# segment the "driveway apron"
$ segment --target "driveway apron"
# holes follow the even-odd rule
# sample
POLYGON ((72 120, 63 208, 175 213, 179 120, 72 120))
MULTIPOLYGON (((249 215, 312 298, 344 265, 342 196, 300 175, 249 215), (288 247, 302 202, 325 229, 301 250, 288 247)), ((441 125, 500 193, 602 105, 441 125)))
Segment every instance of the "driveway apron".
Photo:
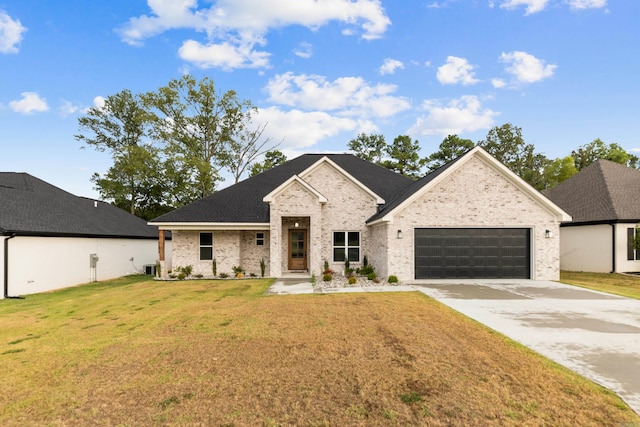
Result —
POLYGON ((412 283, 416 289, 467 316, 503 334, 554 361, 614 391, 639 414, 640 412, 640 301, 553 282, 543 281, 498 281, 471 280, 435 282, 427 281, 412 283))

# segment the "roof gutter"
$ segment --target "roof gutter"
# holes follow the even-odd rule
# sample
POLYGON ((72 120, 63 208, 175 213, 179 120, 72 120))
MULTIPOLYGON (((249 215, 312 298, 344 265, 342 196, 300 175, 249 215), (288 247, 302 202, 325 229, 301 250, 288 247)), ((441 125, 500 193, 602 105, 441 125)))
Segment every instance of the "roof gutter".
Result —
POLYGON ((9 250, 9 243, 8 245, 9 240, 15 238, 17 234, 13 233, 10 236, 4 239, 4 299, 24 299, 24 297, 16 296, 9 296, 8 293, 9 282, 8 275, 8 267, 9 253, 8 248, 9 250))

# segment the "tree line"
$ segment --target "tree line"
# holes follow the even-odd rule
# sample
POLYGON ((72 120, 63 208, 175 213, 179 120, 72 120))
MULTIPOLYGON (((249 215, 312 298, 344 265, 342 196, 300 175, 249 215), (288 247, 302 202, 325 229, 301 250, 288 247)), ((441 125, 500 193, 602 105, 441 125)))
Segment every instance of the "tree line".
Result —
MULTIPOLYGON (((285 162, 287 158, 264 133, 267 124, 256 124, 257 109, 250 101, 240 99, 235 91, 218 92, 213 81, 205 77, 199 81, 187 74, 154 91, 138 94, 125 90, 106 98, 103 104, 88 109, 85 115, 79 118, 79 132, 74 138, 102 152, 108 152, 113 162, 105 174, 93 173, 91 180, 101 197, 117 206, 145 219, 150 219, 213 193, 225 172, 238 182, 243 175, 253 176, 285 162)), ((551 188, 598 159, 607 159, 636 168, 639 162, 638 157, 627 152, 616 143, 607 144, 597 139, 578 148, 563 158, 551 159, 536 151, 534 146, 525 142, 520 128, 508 123, 491 129, 484 140, 476 142, 453 135, 445 137, 437 151, 421 159, 419 142, 406 135, 399 135, 388 145, 383 135, 362 133, 348 142, 348 149, 357 156, 414 179, 445 165, 477 145, 481 146, 507 167, 537 189, 551 188)))
POLYGON ((267 124, 253 124, 257 109, 250 101, 240 99, 235 91, 218 92, 213 81, 207 77, 199 81, 187 74, 179 79, 174 79, 158 90, 139 94, 124 90, 105 99, 104 104, 89 108, 86 114, 79 118, 79 132, 74 138, 100 151, 109 153, 113 163, 104 175, 93 173, 91 180, 102 198, 121 208, 146 219, 150 219, 210 194, 222 180, 223 170, 232 175, 237 183, 244 173, 261 170, 257 159, 275 147, 270 138, 262 137, 267 124))
POLYGON ((598 138, 589 143, 581 146, 564 157, 551 159, 536 151, 534 145, 526 143, 522 135, 522 129, 509 123, 491 128, 485 139, 477 142, 454 135, 448 135, 439 146, 437 151, 424 158, 419 157, 420 146, 417 140, 412 141, 408 135, 401 135, 395 138, 391 144, 387 144, 383 135, 362 133, 348 142, 348 148, 358 157, 381 165, 411 178, 415 179, 435 170, 462 155, 476 146, 480 146, 512 171, 538 190, 554 187, 597 160, 605 159, 636 168, 640 165, 638 157, 629 153, 616 143, 607 144, 598 138))

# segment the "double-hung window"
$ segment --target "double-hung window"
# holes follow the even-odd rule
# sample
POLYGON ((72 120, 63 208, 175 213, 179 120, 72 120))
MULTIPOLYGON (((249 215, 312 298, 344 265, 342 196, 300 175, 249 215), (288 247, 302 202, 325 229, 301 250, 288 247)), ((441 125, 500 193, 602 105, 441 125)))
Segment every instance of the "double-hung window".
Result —
POLYGON ((257 232, 255 236, 256 237, 255 241, 257 246, 264 246, 265 242, 265 233, 263 232, 257 232))
POLYGON ((213 260, 213 233, 209 232, 200 233, 199 242, 199 260, 213 260))
POLYGON ((351 262, 360 262, 360 232, 354 231, 337 231, 333 233, 333 262, 343 262, 347 260, 351 262))

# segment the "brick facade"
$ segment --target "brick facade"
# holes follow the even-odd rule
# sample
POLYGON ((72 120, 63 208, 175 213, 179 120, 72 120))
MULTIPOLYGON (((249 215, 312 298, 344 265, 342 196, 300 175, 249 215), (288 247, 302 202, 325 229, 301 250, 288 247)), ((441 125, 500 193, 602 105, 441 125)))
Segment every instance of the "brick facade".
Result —
MULTIPOLYGON (((266 276, 279 277, 289 271, 289 231, 296 228, 307 231, 307 272, 320 277, 325 259, 334 271, 342 272, 345 262, 333 262, 333 233, 337 231, 356 231, 360 233, 360 262, 352 262, 352 267, 357 268, 366 255, 380 277, 395 275, 404 281, 414 280, 414 229, 446 227, 453 228, 527 228, 531 230, 531 278, 538 280, 555 280, 559 278, 559 223, 563 213, 530 189, 481 151, 477 151, 437 177, 385 216, 369 225, 365 222, 377 212, 379 200, 376 195, 359 185, 331 161, 322 160, 284 183, 266 197, 269 204, 269 224, 264 224, 264 245, 256 245, 256 230, 214 230, 214 253, 218 272, 232 274, 232 267, 239 264, 248 272, 260 276, 260 260, 264 259, 267 265, 266 276), (544 235, 547 229, 554 235, 550 239, 544 235), (398 239, 398 229, 402 231, 403 239, 398 239)), ((199 231, 173 230, 172 263, 174 267, 192 265, 194 274, 211 275, 211 261, 199 261, 199 231)))
POLYGON ((401 280, 414 280, 414 229, 436 227, 485 227, 530 228, 532 232, 532 279, 541 280, 557 280, 559 276, 559 224, 552 213, 502 174, 491 163, 475 155, 462 167, 458 168, 437 185, 430 187, 409 205, 393 216, 393 224, 387 234, 388 244, 388 273, 397 275, 401 280), (545 238, 545 230, 550 230, 553 234, 554 238, 545 238), (404 238, 398 240, 396 236, 397 230, 402 230, 404 238))

